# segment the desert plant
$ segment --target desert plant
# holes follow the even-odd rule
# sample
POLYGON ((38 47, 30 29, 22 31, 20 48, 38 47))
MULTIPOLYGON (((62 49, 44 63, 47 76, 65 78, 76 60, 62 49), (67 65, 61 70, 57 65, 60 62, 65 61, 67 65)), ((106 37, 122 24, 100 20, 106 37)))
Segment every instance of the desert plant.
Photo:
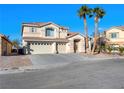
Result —
POLYGON ((101 45, 100 48, 100 52, 106 52, 106 45, 101 45))
POLYGON ((118 48, 120 55, 123 55, 124 51, 124 47, 120 47, 118 48))
POLYGON ((107 49, 109 52, 110 55, 113 49, 111 46, 107 46, 107 49))

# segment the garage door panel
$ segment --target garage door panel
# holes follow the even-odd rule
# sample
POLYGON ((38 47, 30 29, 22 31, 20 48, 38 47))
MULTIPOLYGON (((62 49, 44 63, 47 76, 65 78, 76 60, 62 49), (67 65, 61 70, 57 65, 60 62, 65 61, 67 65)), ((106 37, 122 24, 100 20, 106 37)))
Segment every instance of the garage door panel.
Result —
POLYGON ((44 44, 40 43, 42 44, 38 44, 34 45, 36 44, 30 45, 30 46, 31 51, 32 49, 31 54, 41 54, 52 53, 52 45, 50 44, 44 44))
POLYGON ((63 44, 59 43, 58 46, 58 53, 66 53, 66 44, 65 43, 63 44))

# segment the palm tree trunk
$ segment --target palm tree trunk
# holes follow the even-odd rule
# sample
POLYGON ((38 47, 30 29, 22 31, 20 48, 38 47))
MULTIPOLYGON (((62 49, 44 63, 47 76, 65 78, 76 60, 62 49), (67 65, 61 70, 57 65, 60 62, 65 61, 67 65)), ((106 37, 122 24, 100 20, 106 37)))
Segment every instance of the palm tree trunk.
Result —
POLYGON ((98 17, 95 17, 95 30, 94 39, 93 50, 92 48, 92 53, 93 55, 96 48, 98 35, 98 17))
POLYGON ((88 43, 88 31, 86 19, 86 15, 84 15, 84 29, 86 38, 85 39, 85 53, 89 52, 88 51, 89 44, 88 43))

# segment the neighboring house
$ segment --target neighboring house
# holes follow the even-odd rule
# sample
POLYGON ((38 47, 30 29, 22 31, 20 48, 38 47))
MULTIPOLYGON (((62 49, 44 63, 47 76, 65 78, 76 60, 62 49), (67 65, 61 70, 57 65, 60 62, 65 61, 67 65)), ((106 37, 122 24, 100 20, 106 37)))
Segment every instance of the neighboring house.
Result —
POLYGON ((124 46, 124 26, 115 26, 117 27, 113 27, 105 31, 105 36, 108 40, 107 39, 107 44, 115 46, 115 47, 124 46))
POLYGON ((51 22, 47 22, 45 23, 23 23, 22 26, 22 39, 23 37, 22 43, 25 50, 25 53, 28 54, 44 54, 61 53, 74 53, 85 52, 85 41, 84 43, 85 37, 79 34, 80 33, 75 33, 69 32, 69 29, 65 27, 61 26, 51 22))
POLYGON ((7 37, 1 34, 0 35, 0 55, 3 56, 11 55, 12 48, 12 44, 7 37))

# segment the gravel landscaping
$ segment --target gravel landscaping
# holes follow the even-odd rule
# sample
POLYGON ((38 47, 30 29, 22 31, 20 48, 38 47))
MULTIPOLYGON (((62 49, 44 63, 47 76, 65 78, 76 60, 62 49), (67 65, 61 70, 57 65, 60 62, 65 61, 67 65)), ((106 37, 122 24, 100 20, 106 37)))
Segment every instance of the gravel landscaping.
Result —
POLYGON ((11 69, 16 70, 20 67, 27 66, 31 66, 32 64, 29 58, 27 57, 29 56, 1 56, 0 59, 0 69, 2 70, 6 70, 11 69))

